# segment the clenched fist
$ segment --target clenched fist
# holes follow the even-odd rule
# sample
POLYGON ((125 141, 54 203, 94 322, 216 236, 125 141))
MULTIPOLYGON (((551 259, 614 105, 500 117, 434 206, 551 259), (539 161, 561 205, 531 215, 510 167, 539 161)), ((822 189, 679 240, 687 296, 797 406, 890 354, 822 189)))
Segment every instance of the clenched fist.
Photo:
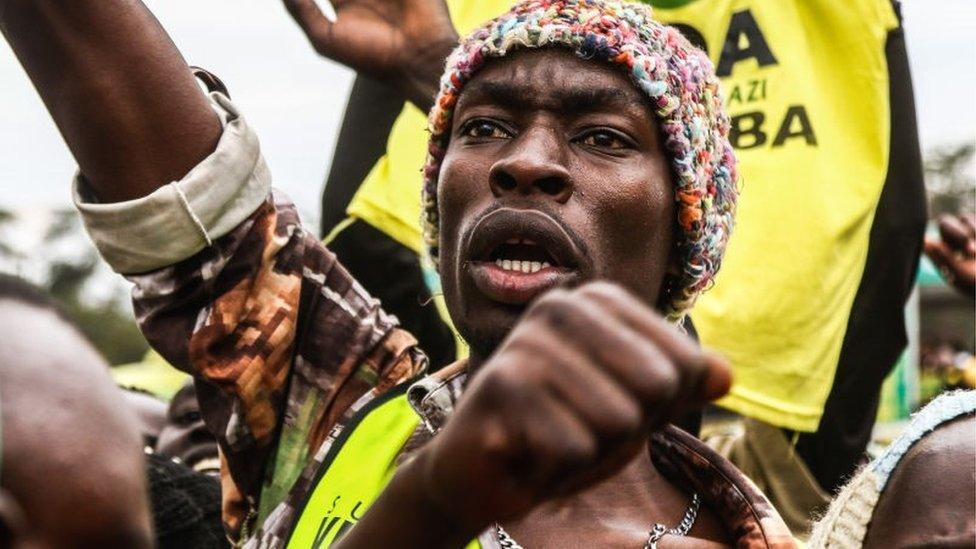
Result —
POLYGON ((630 460, 646 442, 649 431, 728 392, 730 373, 725 361, 708 353, 621 287, 597 281, 571 291, 554 290, 537 300, 501 346, 475 374, 456 411, 439 436, 417 457, 416 467, 426 496, 466 530, 478 531, 491 522, 516 519, 547 499, 570 494, 609 476, 630 460))

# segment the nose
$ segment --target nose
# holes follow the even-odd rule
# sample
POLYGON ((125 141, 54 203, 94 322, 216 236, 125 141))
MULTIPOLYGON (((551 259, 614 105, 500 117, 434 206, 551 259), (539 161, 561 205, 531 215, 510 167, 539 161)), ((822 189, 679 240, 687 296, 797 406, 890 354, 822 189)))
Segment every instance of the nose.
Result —
POLYGON ((498 198, 508 195, 527 195, 538 194, 549 197, 559 203, 567 203, 573 192, 569 172, 565 165, 563 145, 548 128, 535 128, 524 132, 511 142, 507 155, 496 162, 492 167, 489 174, 489 182, 493 195, 498 198))

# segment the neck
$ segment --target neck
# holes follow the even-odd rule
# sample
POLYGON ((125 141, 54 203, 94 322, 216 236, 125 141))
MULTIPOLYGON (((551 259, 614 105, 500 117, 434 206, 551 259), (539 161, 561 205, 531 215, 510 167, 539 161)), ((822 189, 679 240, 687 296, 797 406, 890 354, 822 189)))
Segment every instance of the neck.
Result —
POLYGON ((540 507, 544 512, 578 514, 592 518, 608 514, 605 519, 625 519, 636 515, 638 524, 642 529, 648 517, 666 515, 662 508, 662 493, 670 493, 676 505, 680 506, 682 497, 680 491, 673 488, 652 463, 648 449, 645 445, 632 459, 617 472, 591 487, 566 498, 553 499, 540 507))
MULTIPOLYGON (((653 524, 660 523, 673 527, 680 523, 691 502, 691 494, 672 484, 657 469, 651 461, 648 447, 644 446, 632 459, 617 472, 594 485, 570 496, 547 501, 519 520, 503 524, 506 531, 526 547, 559 546, 580 546, 580 540, 587 540, 587 546, 620 547, 638 547, 646 539, 653 524)), ((722 545, 715 541, 729 541, 724 527, 707 508, 701 508, 696 522, 694 536, 687 540, 688 546, 715 548, 722 545)))

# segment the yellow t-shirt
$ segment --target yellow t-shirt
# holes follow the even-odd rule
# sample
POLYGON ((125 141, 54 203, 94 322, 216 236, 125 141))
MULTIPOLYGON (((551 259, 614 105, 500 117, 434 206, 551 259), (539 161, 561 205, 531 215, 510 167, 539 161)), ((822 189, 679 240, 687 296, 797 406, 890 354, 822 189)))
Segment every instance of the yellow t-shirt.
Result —
MULTIPOLYGON (((734 365, 735 381, 730 395, 719 403, 739 413, 802 432, 816 430, 832 385, 850 311, 864 267, 872 221, 887 172, 890 119, 885 39, 898 22, 888 0, 653 0, 657 19, 680 27, 693 41, 705 46, 721 77, 743 181, 736 226, 716 286, 702 297, 691 314, 704 344, 724 353, 734 365)), ((409 104, 393 126, 386 155, 378 162, 351 203, 349 213, 368 222, 415 251, 422 252, 420 190, 426 142, 425 116, 409 104)), ((461 34, 510 7, 510 0, 456 0, 447 2, 461 34)))

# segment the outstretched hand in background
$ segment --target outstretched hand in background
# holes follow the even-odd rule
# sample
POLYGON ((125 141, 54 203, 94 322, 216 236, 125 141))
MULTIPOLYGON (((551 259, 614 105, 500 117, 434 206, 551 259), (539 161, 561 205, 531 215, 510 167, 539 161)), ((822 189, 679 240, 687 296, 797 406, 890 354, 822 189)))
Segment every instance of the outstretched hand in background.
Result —
POLYGON ((284 0, 284 4, 318 53, 352 68, 356 71, 391 84, 410 101, 426 112, 432 104, 446 58, 459 40, 452 23, 444 0, 332 0, 336 16, 333 22, 313 0, 284 0))
POLYGON ((964 214, 955 216, 947 215, 940 217, 938 224, 940 236, 936 238, 926 238, 924 245, 925 254, 934 262, 947 282, 961 292, 972 298, 976 298, 976 215, 964 214))

